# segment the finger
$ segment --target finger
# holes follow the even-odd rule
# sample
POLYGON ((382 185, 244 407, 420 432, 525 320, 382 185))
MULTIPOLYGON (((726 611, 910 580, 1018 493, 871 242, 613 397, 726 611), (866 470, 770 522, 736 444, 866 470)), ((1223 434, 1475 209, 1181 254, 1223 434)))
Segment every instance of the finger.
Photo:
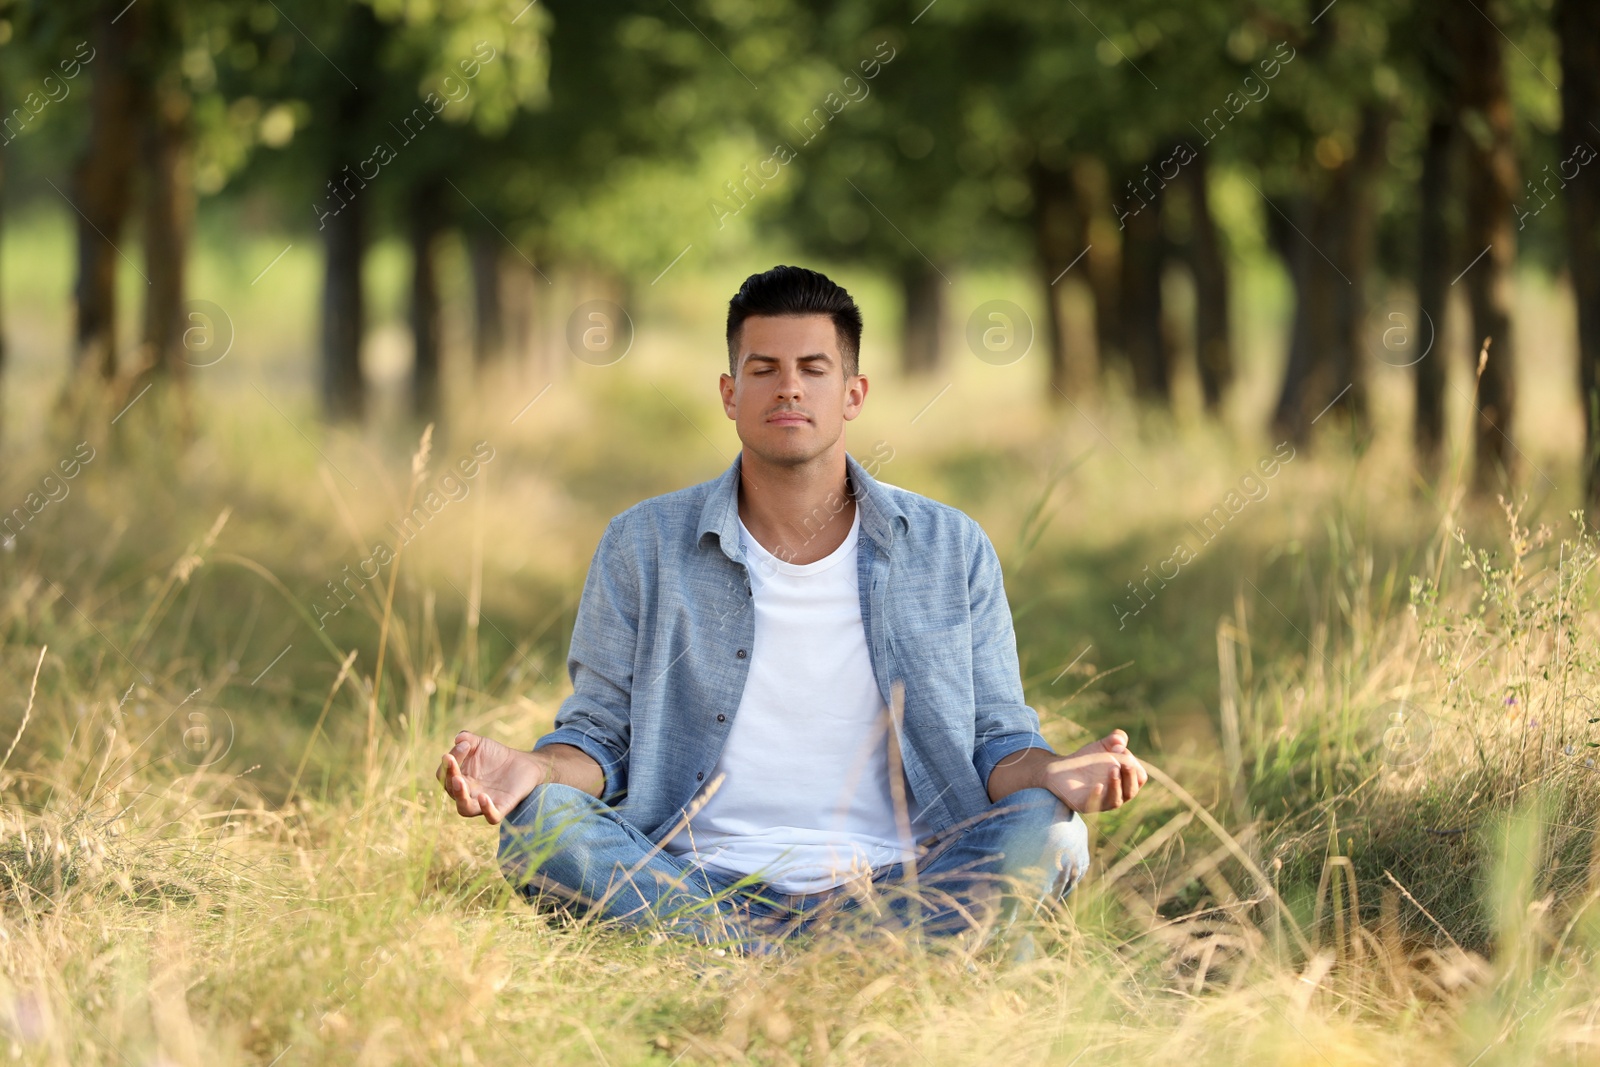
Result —
POLYGON ((457 770, 450 777, 446 785, 447 792, 457 803, 458 813, 464 816, 476 816, 479 811, 467 778, 457 770))
POLYGON ((1110 776, 1107 805, 1109 809, 1114 809, 1120 806, 1123 801, 1120 767, 1114 767, 1110 776))
POLYGON ((501 822, 502 816, 491 797, 486 793, 479 793, 478 800, 479 806, 490 826, 501 822))
POLYGON ((1121 786, 1125 800, 1132 800, 1139 788, 1139 783, 1137 779, 1137 774, 1133 767, 1124 764, 1121 768, 1121 786))
POLYGON ((1133 774, 1135 780, 1142 785, 1146 779, 1147 775, 1140 761, 1129 752, 1117 753, 1118 763, 1133 774))

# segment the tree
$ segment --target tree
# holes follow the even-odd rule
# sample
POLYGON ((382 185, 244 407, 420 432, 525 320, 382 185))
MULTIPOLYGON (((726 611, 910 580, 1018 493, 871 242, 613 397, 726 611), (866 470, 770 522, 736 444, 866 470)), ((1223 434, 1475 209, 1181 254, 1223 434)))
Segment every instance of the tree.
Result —
POLYGON ((834 8, 815 28, 818 54, 806 65, 804 85, 755 121, 765 124, 787 174, 787 196, 771 196, 762 218, 810 254, 862 264, 884 274, 897 291, 901 310, 898 346, 902 374, 924 377, 943 366, 953 262, 982 259, 996 206, 992 188, 986 180, 982 129, 991 114, 971 97, 972 73, 996 45, 990 36, 950 25, 932 13, 909 34, 902 28, 913 14, 894 4, 834 8))
POLYGON ((1450 39, 1458 13, 1452 6, 1430 0, 1419 5, 1416 34, 1419 68, 1414 79, 1425 111, 1420 181, 1417 188, 1416 254, 1413 273, 1417 302, 1417 320, 1410 332, 1417 342, 1430 346, 1414 365, 1415 399, 1412 442, 1421 471, 1431 478, 1439 472, 1445 433, 1446 346, 1444 342, 1449 284, 1457 245, 1449 220, 1449 208, 1457 183, 1453 176, 1459 143, 1455 105, 1458 96, 1456 58, 1450 39))
POLYGON ((262 53, 283 58, 243 73, 235 89, 265 97, 268 110, 289 109, 296 115, 296 135, 268 176, 297 199, 304 195, 325 250, 320 344, 321 390, 325 413, 333 419, 361 419, 366 407, 361 352, 368 322, 362 267, 370 240, 387 227, 407 236, 414 256, 409 317, 414 339, 413 408, 426 419, 439 411, 440 324, 436 238, 456 217, 445 172, 450 166, 478 161, 486 150, 481 133, 506 130, 517 111, 544 96, 544 15, 501 0, 469 0, 442 7, 364 0, 328 5, 299 0, 280 21, 271 7, 240 30, 262 53), (284 45, 282 34, 303 32, 313 46, 284 45))
POLYGON ((1209 184, 1209 163, 1202 154, 1185 171, 1190 220, 1188 257, 1196 288, 1195 346, 1198 372, 1205 404, 1212 413, 1217 413, 1232 382, 1234 370, 1230 306, 1231 291, 1221 232, 1212 212, 1209 184))
POLYGON ((412 410, 419 420, 437 422, 444 408, 441 394, 443 339, 438 245, 443 232, 462 217, 480 218, 477 204, 452 187, 451 172, 517 146, 492 139, 508 130, 520 109, 545 102, 545 13, 526 11, 508 21, 496 0, 436 9, 376 0, 378 15, 384 20, 383 77, 397 86, 396 99, 417 101, 403 119, 388 121, 401 140, 392 141, 399 159, 386 165, 401 193, 378 198, 399 216, 396 227, 405 233, 413 255, 409 316, 413 341, 412 410))
POLYGON ((1600 161, 1595 160, 1600 141, 1600 9, 1597 5, 1579 0, 1559 0, 1555 10, 1555 24, 1561 47, 1562 148, 1568 154, 1558 166, 1560 180, 1565 181, 1566 228, 1569 263, 1577 314, 1579 396, 1584 411, 1585 447, 1582 464, 1586 505, 1591 515, 1600 521, 1600 161))
MULTIPOLYGON (((67 8, 69 21, 87 25, 92 48, 77 55, 89 70, 92 83, 88 134, 71 183, 78 228, 77 316, 75 362, 79 370, 109 381, 118 375, 116 277, 124 256, 124 231, 137 202, 140 209, 144 283, 140 351, 129 377, 151 370, 180 379, 186 366, 183 350, 186 263, 194 216, 193 165, 193 76, 182 70, 182 56, 204 42, 212 13, 200 13, 176 0, 149 0, 136 8, 89 4, 87 13, 67 8)), ((224 4, 213 11, 226 19, 228 10, 224 4)))
POLYGON ((1465 138, 1463 255, 1482 256, 1464 275, 1471 314, 1474 341, 1492 340, 1492 347, 1479 384, 1475 425, 1474 487, 1485 492, 1510 472, 1515 394, 1515 348, 1512 337, 1513 273, 1517 248, 1512 208, 1518 192, 1518 169, 1513 136, 1514 116, 1505 76, 1500 30, 1486 17, 1460 19, 1455 37, 1460 65, 1459 97, 1465 138))
MULTIPOLYGON (((1165 405, 1171 402, 1173 352, 1166 329, 1163 275, 1169 251, 1164 227, 1167 197, 1151 196, 1147 204, 1129 212, 1122 235, 1120 286, 1121 347, 1131 371, 1136 396, 1165 405)), ((1170 149, 1164 145, 1147 160, 1128 170, 1124 183, 1137 186, 1146 169, 1155 170, 1170 156, 1170 149)))
POLYGON ((185 327, 186 268, 195 212, 193 181, 193 99, 179 66, 185 45, 194 39, 193 11, 173 0, 151 3, 143 24, 145 73, 141 101, 144 105, 140 151, 144 181, 142 227, 147 281, 143 320, 143 366, 169 378, 182 378, 187 367, 182 346, 185 327))
POLYGON ((1172 320, 1165 296, 1165 276, 1174 268, 1188 270, 1206 301, 1196 302, 1195 352, 1207 406, 1215 411, 1231 378, 1231 335, 1226 305, 1229 265, 1211 208, 1209 174, 1240 151, 1237 143, 1214 150, 1195 123, 1207 101, 1223 102, 1270 46, 1255 12, 1241 20, 1225 5, 1172 5, 1141 1, 1087 13, 1081 8, 1014 3, 991 6, 971 18, 1015 26, 1014 46, 984 74, 1002 97, 1008 135, 1022 140, 1032 197, 1024 219, 1033 239, 1038 285, 1046 296, 1050 399, 1060 403, 1072 382, 1088 377, 1071 367, 1122 366, 1130 373, 1136 393, 1156 405, 1167 405, 1184 330, 1172 320), (1093 300, 1096 358, 1069 352, 1060 293, 1073 283, 1086 285, 1093 300))
POLYGON ((1374 284, 1379 185, 1386 172, 1388 134, 1401 98, 1401 81, 1382 45, 1393 37, 1400 9, 1332 9, 1305 26, 1286 25, 1294 75, 1279 79, 1267 129, 1283 146, 1276 152, 1263 152, 1262 185, 1272 242, 1287 265, 1296 298, 1288 355, 1272 419, 1273 431, 1301 444, 1309 439, 1312 425, 1325 415, 1346 421, 1359 440, 1369 436, 1365 331, 1369 297, 1374 284))
POLYGON ((704 256, 726 233, 708 202, 729 201, 723 211, 741 216, 740 204, 720 190, 730 159, 755 155, 743 126, 761 107, 764 94, 753 91, 745 76, 767 84, 779 62, 785 64, 781 87, 794 72, 784 42, 794 36, 774 26, 793 14, 784 5, 679 5, 679 11, 646 4, 596 5, 560 0, 531 10, 523 22, 544 13, 549 67, 537 82, 540 97, 527 96, 503 126, 487 127, 476 120, 437 143, 448 147, 451 182, 445 200, 466 228, 475 294, 475 349, 492 352, 496 337, 521 336, 498 318, 517 309, 557 318, 573 309, 552 306, 558 278, 606 278, 615 295, 639 278, 647 285, 683 255, 704 256), (509 299, 500 301, 502 274, 509 299))
POLYGON ((75 367, 104 379, 112 379, 118 371, 116 275, 121 254, 118 250, 132 199, 128 176, 135 172, 138 144, 137 133, 144 108, 144 89, 136 67, 136 42, 147 11, 130 9, 119 19, 109 5, 98 5, 92 17, 93 65, 88 139, 78 163, 72 184, 74 206, 78 212, 75 353, 75 367))

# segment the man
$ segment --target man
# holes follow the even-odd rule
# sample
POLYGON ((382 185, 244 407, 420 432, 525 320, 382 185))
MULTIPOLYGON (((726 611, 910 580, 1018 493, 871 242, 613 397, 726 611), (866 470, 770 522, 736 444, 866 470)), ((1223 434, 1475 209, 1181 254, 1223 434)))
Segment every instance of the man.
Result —
POLYGON ((500 857, 507 879, 532 898, 543 892, 628 925, 662 924, 699 938, 750 947, 778 929, 803 929, 853 913, 942 933, 990 923, 1000 907, 1060 898, 1079 882, 1090 860, 1082 813, 1115 808, 1134 796, 1148 778, 1120 729, 1064 758, 1051 750, 1023 696, 1012 623, 997 556, 982 527, 957 509, 878 481, 845 450, 844 425, 860 415, 869 390, 858 364, 862 319, 850 295, 820 273, 782 265, 747 279, 730 303, 721 398, 744 447, 728 470, 713 481, 642 502, 611 520, 584 583, 568 664, 574 691, 530 754, 463 730, 438 774, 461 815, 501 825, 500 857))

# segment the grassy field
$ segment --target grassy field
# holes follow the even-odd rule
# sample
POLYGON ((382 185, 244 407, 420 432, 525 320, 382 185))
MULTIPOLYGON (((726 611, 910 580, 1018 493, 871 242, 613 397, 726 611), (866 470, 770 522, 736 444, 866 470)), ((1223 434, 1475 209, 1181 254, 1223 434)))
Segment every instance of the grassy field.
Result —
MULTIPOLYGON (((1091 818, 1095 865, 1066 908, 1038 919, 1036 958, 1022 965, 974 947, 820 941, 777 960, 747 959, 532 912, 499 878, 490 829, 458 819, 431 776, 439 755, 463 726, 525 747, 547 728, 565 690, 564 655, 583 574, 605 521, 639 498, 715 476, 738 448, 715 400, 720 307, 745 271, 691 273, 631 306, 639 332, 626 359, 603 368, 556 356, 494 371, 475 388, 458 367, 448 414, 427 438, 399 414, 395 326, 374 331, 380 412, 366 431, 317 425, 308 374, 316 257, 298 246, 256 287, 249 280, 287 241, 204 250, 195 289, 227 310, 237 348, 193 377, 194 436, 183 438, 173 396, 95 395, 75 414, 53 408, 65 335, 63 229, 48 218, 18 226, 4 263, 13 344, 0 505, 47 501, 0 554, 0 1052, 18 1062, 59 1064, 538 1063, 1048 1063, 1497 1064, 1594 1062, 1600 882, 1595 534, 1569 513, 1575 447, 1560 336, 1525 339, 1525 494, 1506 507, 1443 488, 1416 485, 1405 455, 1403 374, 1377 376, 1377 436, 1354 451, 1333 415, 1313 448, 1289 449, 1259 435, 1281 307, 1264 296, 1240 317, 1246 377, 1221 428, 1184 406, 1171 419, 1133 410, 1114 386, 1076 406, 1043 404, 1037 353, 1008 368, 979 363, 953 340, 949 372, 913 382, 888 374, 892 317, 883 287, 840 271, 867 311, 872 397, 848 438, 857 455, 890 453, 879 477, 963 507, 986 527, 1005 564, 1028 695, 1058 747, 1122 725, 1153 772, 1150 786, 1125 809, 1091 818), (432 490, 445 502, 370 579, 375 546, 394 547, 407 496, 432 490), (1221 505, 1229 520, 1206 538, 1194 526, 1221 505)), ((959 281, 955 309, 1024 291, 1014 278, 972 276, 959 281)), ((1553 321, 1559 295, 1528 279, 1525 322, 1553 321)), ((404 280, 380 249, 380 284, 404 280)), ((1461 359, 1457 415, 1473 387, 1461 359)), ((1282 295, 1265 274, 1246 291, 1282 295)), ((551 304, 585 295, 564 281, 551 304)))

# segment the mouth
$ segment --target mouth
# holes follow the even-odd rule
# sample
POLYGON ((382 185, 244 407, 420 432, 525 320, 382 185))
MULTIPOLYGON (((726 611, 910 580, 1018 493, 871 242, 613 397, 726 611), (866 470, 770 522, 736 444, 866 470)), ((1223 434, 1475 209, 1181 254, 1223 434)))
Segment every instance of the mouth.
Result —
POLYGON ((798 412, 787 411, 777 413, 768 417, 767 422, 776 425, 802 425, 810 422, 808 417, 798 412))

